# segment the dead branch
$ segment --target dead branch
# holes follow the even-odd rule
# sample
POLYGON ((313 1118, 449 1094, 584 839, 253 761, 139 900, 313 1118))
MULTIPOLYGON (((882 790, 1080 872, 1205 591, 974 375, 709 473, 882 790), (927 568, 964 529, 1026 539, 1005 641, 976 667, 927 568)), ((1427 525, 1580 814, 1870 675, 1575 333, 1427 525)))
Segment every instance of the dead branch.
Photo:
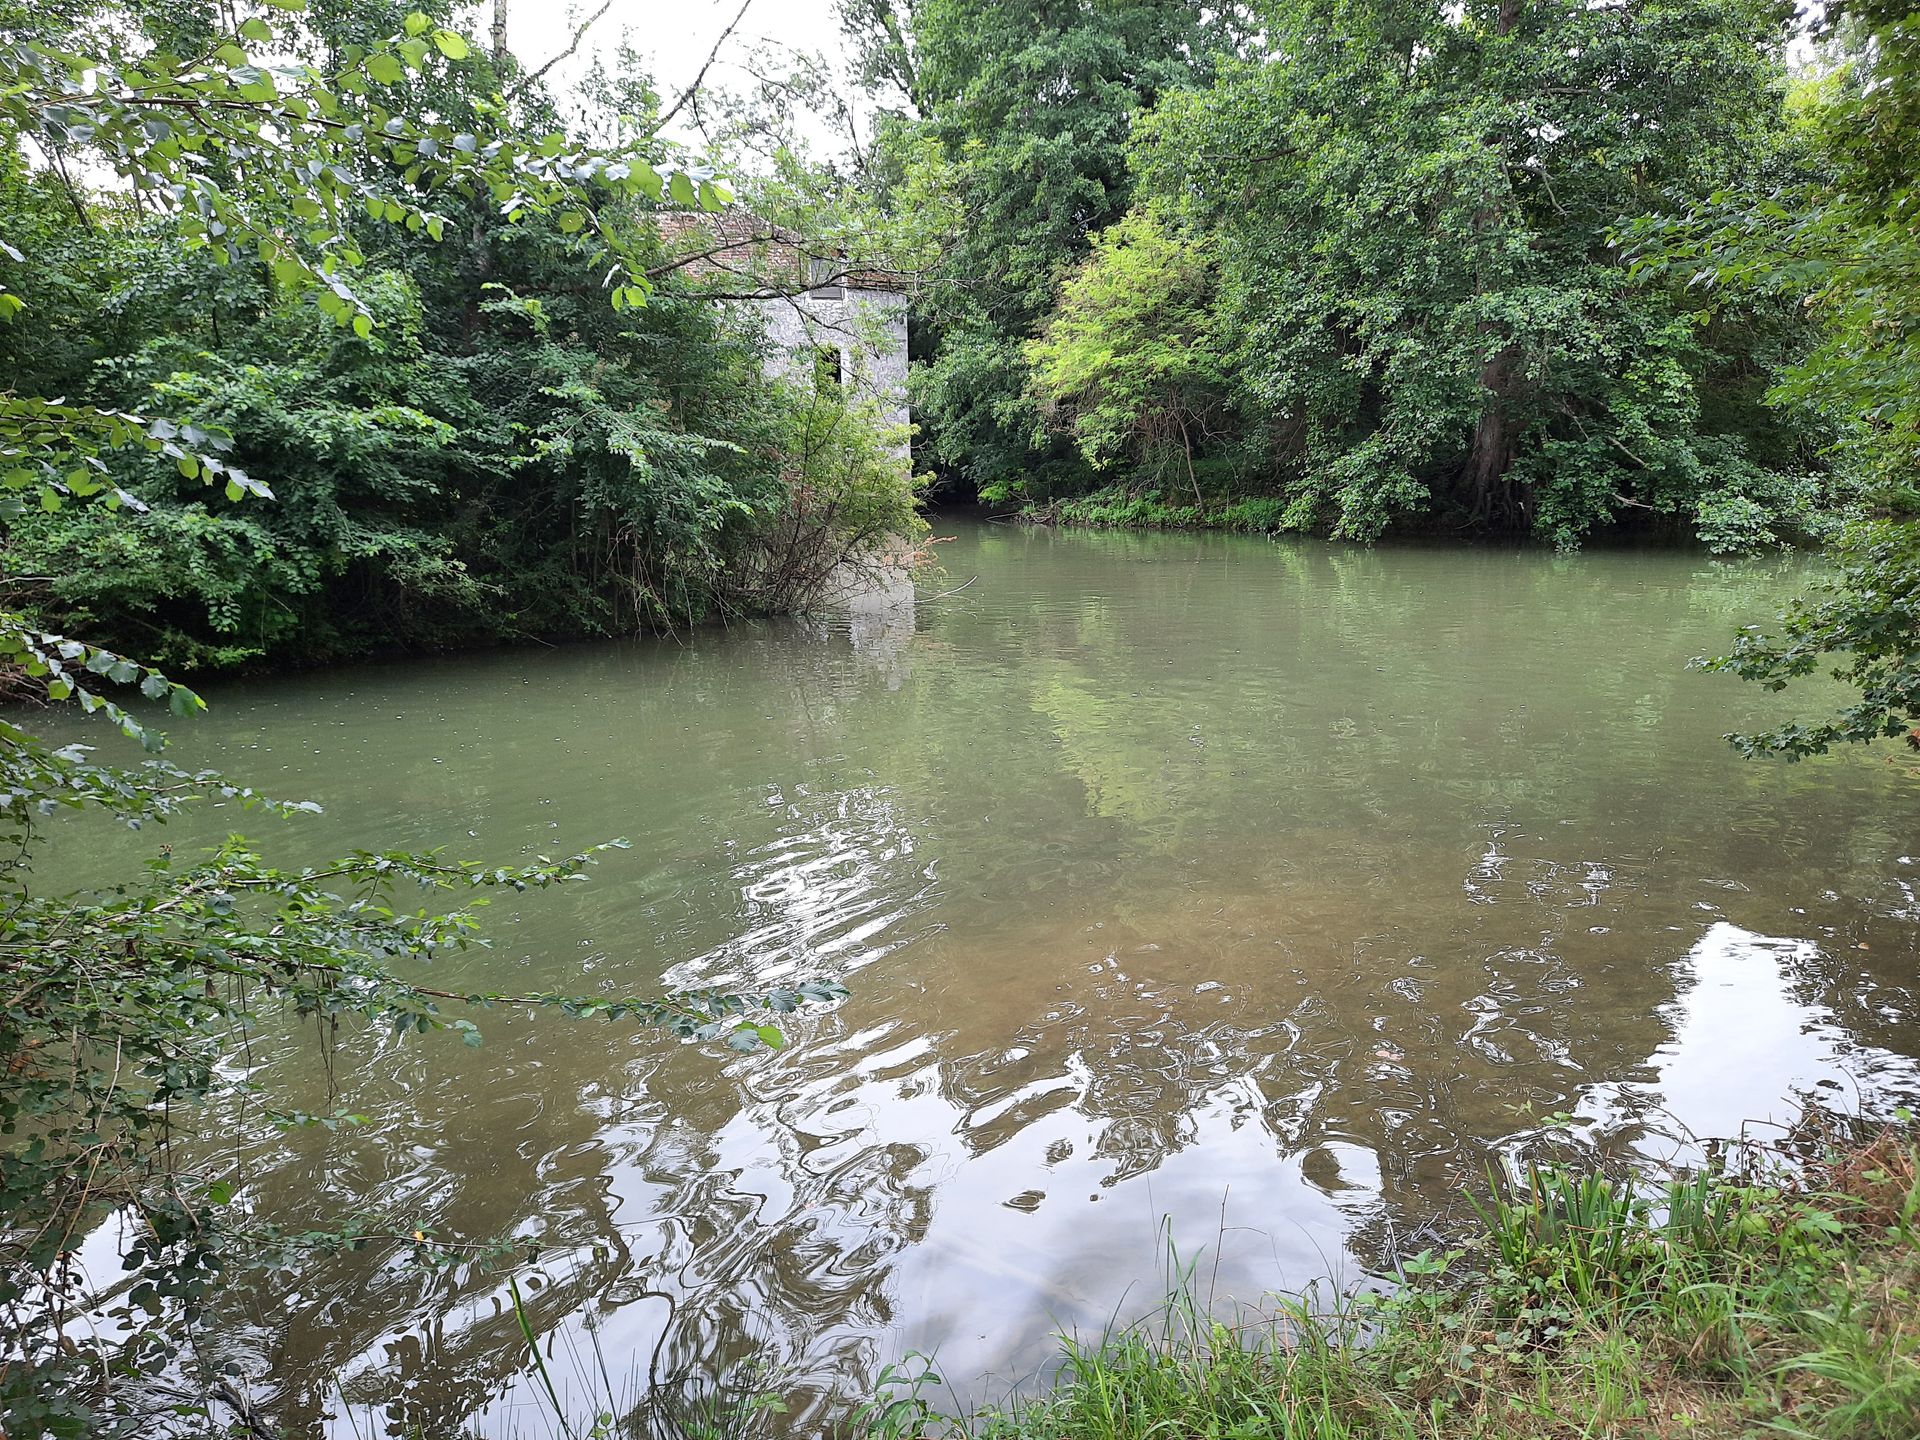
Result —
POLYGON ((578 26, 567 46, 535 70, 525 75, 508 90, 504 98, 511 100, 539 79, 561 61, 574 55, 585 34, 598 21, 603 18, 611 7, 612 0, 605 0, 601 7, 578 26))
POLYGON ((705 60, 689 85, 683 89, 671 105, 655 122, 652 133, 657 134, 663 130, 698 91, 711 67, 715 62, 721 49, 734 32, 750 7, 752 0, 743 0, 739 10, 721 33, 705 60))

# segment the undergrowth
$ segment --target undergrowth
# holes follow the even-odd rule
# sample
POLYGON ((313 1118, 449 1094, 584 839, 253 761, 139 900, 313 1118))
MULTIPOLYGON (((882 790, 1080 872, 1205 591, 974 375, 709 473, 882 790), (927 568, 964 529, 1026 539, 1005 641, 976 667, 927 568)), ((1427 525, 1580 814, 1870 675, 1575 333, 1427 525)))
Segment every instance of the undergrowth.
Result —
MULTIPOLYGON (((837 1432, 859 1440, 1665 1440, 1781 1436, 1810 1440, 1920 1440, 1920 1248, 1920 1131, 1904 1111, 1888 1124, 1811 1114, 1776 1144, 1745 1142, 1715 1151, 1711 1167, 1663 1178, 1540 1167, 1495 1174, 1470 1235, 1454 1248, 1400 1259, 1395 1283, 1340 1293, 1321 1288, 1222 1318, 1201 1296, 1193 1264, 1173 1266, 1170 1298, 1147 1319, 1088 1340, 1067 1336, 1044 1390, 971 1415, 945 1413, 933 1358, 916 1354, 882 1371, 875 1395, 837 1432)), ((563 1440, 663 1434, 699 1440, 753 1440, 788 1433, 777 1397, 751 1386, 664 1427, 656 1406, 615 1404, 594 1420, 557 1426, 563 1440)), ((542 1364, 539 1371, 556 1417, 565 1410, 542 1364)))
POLYGON ((1663 1181, 1537 1168, 1497 1177, 1476 1233, 1456 1249, 1406 1258, 1391 1291, 1307 1295, 1225 1321, 1209 1312, 1188 1281, 1151 1320, 1088 1342, 1069 1338, 1047 1392, 971 1418, 942 1416, 913 1379, 871 1414, 890 1437, 947 1435, 992 1440, 1427 1440, 1786 1435, 1831 1440, 1916 1440, 1920 1435, 1920 1334, 1915 1237, 1920 1191, 1914 1132, 1905 1116, 1898 1125, 1871 1129, 1827 1118, 1805 1122, 1785 1146, 1743 1148, 1708 1171, 1663 1181))
POLYGON ((1285 502, 1274 497, 1249 497, 1218 504, 1173 504, 1164 499, 1108 488, 1077 498, 1053 501, 1042 507, 1028 506, 1022 517, 1037 522, 1092 528, 1133 529, 1208 529, 1250 533, 1273 533, 1285 527, 1285 502))

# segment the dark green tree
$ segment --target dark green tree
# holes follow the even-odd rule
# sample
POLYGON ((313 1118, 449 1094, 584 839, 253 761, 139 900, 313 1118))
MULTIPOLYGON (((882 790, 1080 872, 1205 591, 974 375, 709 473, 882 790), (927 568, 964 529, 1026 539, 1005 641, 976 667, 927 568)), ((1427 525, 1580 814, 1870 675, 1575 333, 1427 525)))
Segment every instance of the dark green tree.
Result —
MULTIPOLYGON (((231 440, 219 463, 270 482, 280 503, 266 510, 230 501, 192 475, 104 455, 104 475, 141 508, 134 519, 88 507, 28 505, 0 524, 0 561, 17 578, 13 597, 57 624, 174 666, 209 667, 533 636, 561 638, 681 624, 709 613, 808 603, 805 587, 762 585, 767 545, 792 553, 790 519, 803 502, 816 521, 806 574, 868 538, 915 527, 906 471, 874 454, 829 478, 807 436, 834 418, 839 462, 871 449, 868 420, 830 393, 773 382, 763 372, 749 323, 685 287, 653 231, 655 209, 718 193, 670 167, 678 150, 622 118, 661 109, 643 74, 627 73, 590 91, 583 126, 625 140, 608 182, 585 176, 593 209, 505 205, 492 187, 436 185, 420 157, 460 156, 499 123, 499 84, 528 128, 558 126, 553 102, 502 58, 464 55, 332 97, 343 126, 387 125, 393 105, 435 117, 418 150, 355 157, 379 196, 345 207, 323 257, 355 306, 301 284, 295 259, 180 245, 172 220, 119 191, 90 192, 25 168, 0 193, 0 223, 26 243, 1 278, 34 294, 34 323, 0 331, 18 389, 171 420, 231 440), (628 283, 610 289, 594 264, 613 234, 624 251, 628 283), (432 215, 390 210, 386 190, 433 195, 432 215)), ((297 23, 282 22, 278 38, 321 75, 408 22, 406 13, 379 0, 336 0, 297 23)), ((566 148, 528 162, 585 170, 566 148)))
POLYGON ((1024 0, 1000 5, 971 0, 919 0, 909 7, 884 0, 849 0, 842 8, 849 30, 864 44, 870 70, 903 90, 919 120, 898 119, 899 141, 928 130, 941 142, 961 220, 917 310, 926 362, 915 390, 920 418, 938 462, 987 493, 1030 493, 1035 472, 1051 467, 1082 471, 1069 446, 1040 439, 1021 346, 1038 332, 1062 271, 1086 254, 1093 234, 1124 215, 1133 189, 1126 150, 1137 115, 1171 88, 1205 80, 1217 51, 1232 45, 1239 29, 1239 7, 1129 0, 1024 0))
POLYGON ((1786 611, 1773 631, 1743 633, 1731 654, 1703 663, 1775 689, 1824 670, 1851 686, 1855 697, 1836 714, 1728 737, 1748 754, 1812 755, 1843 742, 1865 742, 1903 734, 1920 749, 1920 508, 1920 12, 1900 0, 1860 0, 1830 8, 1821 31, 1830 64, 1799 96, 1795 125, 1812 173, 1785 187, 1727 186, 1680 214, 1650 218, 1635 228, 1643 268, 1688 279, 1703 306, 1732 307, 1754 293, 1782 299, 1804 310, 1819 326, 1819 344, 1780 375, 1773 397, 1783 405, 1820 414, 1833 429, 1833 461, 1860 498, 1855 520, 1836 545, 1840 570, 1818 593, 1786 611))
POLYGON ((1279 6, 1271 19, 1268 57, 1231 64, 1211 88, 1168 95, 1145 125, 1137 151, 1144 189, 1219 243, 1221 316, 1249 448, 1242 484, 1284 497, 1286 525, 1367 539, 1395 527, 1537 534, 1563 545, 1630 517, 1666 517, 1722 548, 1768 540, 1810 503, 1809 460, 1759 406, 1760 372, 1794 322, 1779 306, 1705 319, 1677 286, 1635 281, 1613 237, 1624 219, 1753 172, 1779 149, 1783 7, 1772 0, 1662 0, 1626 7, 1520 0, 1448 5, 1364 3, 1279 6))

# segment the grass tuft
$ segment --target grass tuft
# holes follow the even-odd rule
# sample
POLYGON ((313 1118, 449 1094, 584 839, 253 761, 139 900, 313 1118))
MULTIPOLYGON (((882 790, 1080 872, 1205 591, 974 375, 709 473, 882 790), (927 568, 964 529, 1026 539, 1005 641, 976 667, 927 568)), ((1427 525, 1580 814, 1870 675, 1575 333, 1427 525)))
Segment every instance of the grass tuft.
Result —
POLYGON ((1920 1440, 1920 1312, 1914 1227, 1920 1207, 1920 1156, 1910 1122, 1879 1128, 1815 1116, 1777 1147, 1744 1146, 1711 1171, 1661 1180, 1536 1167, 1496 1177, 1478 1211, 1481 1230, 1452 1250, 1407 1258, 1393 1293, 1302 1297, 1224 1320, 1207 1314, 1186 1271, 1176 1292, 1150 1320, 1087 1341, 1063 1339, 1060 1370, 1046 1393, 966 1418, 940 1416, 916 1398, 911 1433, 997 1440, 1582 1440, 1780 1435, 1826 1440, 1920 1440))

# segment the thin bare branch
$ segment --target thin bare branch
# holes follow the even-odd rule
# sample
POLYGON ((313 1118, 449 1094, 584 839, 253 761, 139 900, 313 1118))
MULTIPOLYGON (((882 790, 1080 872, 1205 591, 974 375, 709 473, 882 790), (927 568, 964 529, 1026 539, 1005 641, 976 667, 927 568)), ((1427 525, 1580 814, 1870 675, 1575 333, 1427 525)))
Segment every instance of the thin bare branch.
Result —
POLYGON ((659 134, 699 90, 709 70, 716 61, 721 49, 731 37, 752 4, 752 0, 742 0, 739 10, 721 33, 693 79, 655 123, 652 133, 659 134))
POLYGON ((511 100, 543 76, 557 64, 575 54, 587 31, 611 9, 612 0, 605 0, 601 7, 578 26, 567 46, 535 70, 522 77, 506 93, 505 98, 511 100))

